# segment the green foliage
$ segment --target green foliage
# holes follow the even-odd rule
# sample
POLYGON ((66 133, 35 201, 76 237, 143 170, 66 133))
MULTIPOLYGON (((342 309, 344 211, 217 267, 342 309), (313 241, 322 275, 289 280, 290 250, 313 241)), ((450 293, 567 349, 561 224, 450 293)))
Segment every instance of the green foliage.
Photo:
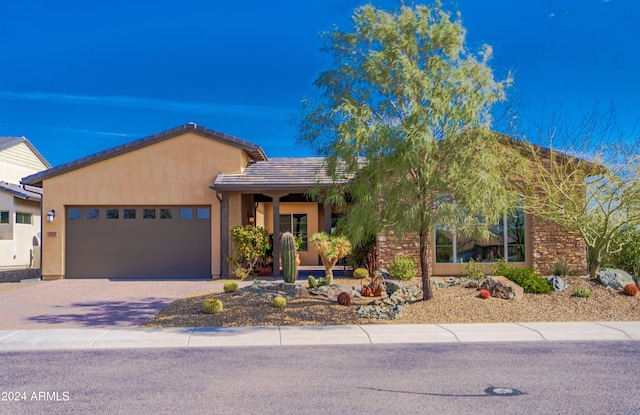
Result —
POLYGON ((557 276, 565 276, 572 275, 573 273, 566 261, 563 259, 557 259, 554 265, 554 275, 557 276))
POLYGON ((338 261, 348 255, 351 250, 351 245, 349 241, 346 237, 338 235, 329 235, 323 231, 312 235, 311 240, 312 245, 320 257, 325 269, 326 276, 331 280, 333 277, 333 268, 338 261))
MULTIPOLYGON (((321 201, 333 203, 344 210, 347 219, 341 223, 354 246, 384 231, 394 231, 398 237, 408 234, 418 235, 424 259, 436 224, 455 225, 456 230, 488 234, 488 224, 496 222, 515 200, 508 187, 511 176, 504 169, 515 164, 490 129, 492 104, 504 99, 504 90, 511 80, 496 81, 488 65, 492 52, 487 45, 476 55, 465 46, 465 30, 457 14, 444 11, 439 1, 429 6, 402 6, 391 13, 368 4, 355 10, 352 32, 333 31, 326 33, 324 50, 332 60, 332 65, 314 82, 321 92, 317 100, 303 102, 303 113, 298 126, 299 141, 312 147, 326 158, 327 173, 335 185, 317 190, 313 195, 321 201), (437 201, 437 209, 433 202, 442 195, 452 195, 437 201)), ((428 263, 421 263, 424 299, 429 299, 432 295, 428 263)))
POLYGON ((417 274, 415 261, 406 255, 402 254, 397 254, 391 262, 388 269, 390 275, 401 280, 408 280, 414 278, 417 274))
POLYGON ((369 275, 369 273, 367 269, 363 268, 357 268, 353 273, 353 277, 356 279, 360 279, 367 278, 369 275))
POLYGON ((216 298, 209 298, 204 301, 203 306, 203 312, 206 314, 215 314, 219 313, 223 311, 223 302, 216 298))
POLYGON ((332 281, 332 278, 329 276, 325 276, 327 277, 323 277, 319 278, 318 283, 318 287, 330 285, 332 281))
POLYGON ((281 237, 280 242, 283 273, 285 283, 295 283, 297 276, 296 247, 296 243, 293 234, 289 232, 285 232, 281 237))
POLYGON ((309 288, 316 288, 318 287, 318 283, 316 279, 312 276, 310 276, 312 275, 308 276, 308 284, 309 288))
POLYGON ((615 241, 615 245, 617 248, 617 252, 612 253, 606 260, 606 266, 624 270, 635 277, 638 282, 640 278, 640 230, 633 227, 629 227, 624 229, 615 241))
POLYGON ((225 293, 232 293, 238 290, 239 288, 238 283, 234 281, 226 281, 224 284, 223 289, 225 293))
POLYGON ((234 264, 237 269, 233 272, 238 278, 243 279, 249 276, 259 261, 265 261, 267 252, 270 247, 269 239, 270 237, 268 231, 263 228, 250 225, 244 226, 234 226, 230 231, 231 240, 236 254, 227 259, 234 264))
POLYGON ((587 288, 578 288, 574 291, 573 295, 576 297, 583 298, 589 298, 592 294, 592 292, 587 288))
POLYGON ((485 274, 483 273, 480 265, 476 263, 474 259, 470 258, 468 262, 463 265, 465 273, 468 279, 472 281, 476 286, 485 278, 485 274))
POLYGON ((546 293, 550 291, 550 287, 546 279, 542 277, 532 268, 516 268, 509 265, 503 260, 498 260, 494 267, 493 274, 496 275, 503 276, 514 282, 522 287, 525 293, 546 293))
POLYGON ((285 298, 280 296, 277 296, 273 298, 273 302, 272 303, 274 307, 282 309, 287 307, 286 306, 287 302, 285 298))

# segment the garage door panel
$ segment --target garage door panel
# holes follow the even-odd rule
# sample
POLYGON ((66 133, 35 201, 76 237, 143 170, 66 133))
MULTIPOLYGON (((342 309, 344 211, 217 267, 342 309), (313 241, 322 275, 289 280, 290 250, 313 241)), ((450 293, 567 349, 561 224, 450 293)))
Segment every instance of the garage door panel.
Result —
MULTIPOLYGON (((198 278, 211 276, 211 226, 210 219, 180 219, 177 214, 182 207, 172 207, 173 214, 172 218, 160 219, 160 211, 168 207, 71 207, 67 209, 82 209, 82 217, 67 221, 66 245, 66 278, 198 278), (107 219, 107 209, 118 209, 118 219, 107 219), (99 209, 98 218, 90 219, 86 215, 88 209, 99 209), (135 218, 124 219, 124 209, 135 209, 135 218), (144 218, 144 209, 157 211, 154 218, 144 218)), ((195 207, 187 207, 195 212, 195 207)))

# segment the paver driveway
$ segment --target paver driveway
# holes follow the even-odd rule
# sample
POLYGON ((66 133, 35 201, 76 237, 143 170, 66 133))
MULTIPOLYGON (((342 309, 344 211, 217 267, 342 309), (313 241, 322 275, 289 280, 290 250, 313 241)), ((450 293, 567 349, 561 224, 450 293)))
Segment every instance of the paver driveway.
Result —
MULTIPOLYGON (((189 294, 204 293, 222 288, 222 281, 202 280, 197 281, 159 280, 151 281, 94 279, 96 280, 68 280, 48 281, 0 293, 0 330, 15 329, 126 327, 135 327, 142 323, 173 301, 189 294)), ((251 284, 244 281, 241 285, 251 284)))

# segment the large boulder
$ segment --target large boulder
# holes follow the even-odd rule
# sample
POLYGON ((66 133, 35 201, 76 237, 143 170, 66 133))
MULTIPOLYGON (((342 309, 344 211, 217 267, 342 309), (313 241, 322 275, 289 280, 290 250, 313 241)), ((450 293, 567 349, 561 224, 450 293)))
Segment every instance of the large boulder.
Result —
POLYGON ((521 301, 524 295, 524 289, 514 282, 502 276, 490 276, 485 278, 480 285, 480 289, 488 289, 492 297, 510 300, 521 301))
POLYGON ((596 272, 596 276, 599 281, 606 287, 612 289, 618 290, 622 290, 625 285, 630 284, 636 284, 632 276, 626 272, 622 270, 610 268, 601 268, 596 272))

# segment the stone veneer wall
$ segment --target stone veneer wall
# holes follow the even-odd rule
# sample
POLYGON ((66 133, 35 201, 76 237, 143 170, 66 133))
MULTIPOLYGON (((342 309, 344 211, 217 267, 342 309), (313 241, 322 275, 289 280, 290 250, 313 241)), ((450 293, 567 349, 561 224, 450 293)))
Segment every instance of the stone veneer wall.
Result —
POLYGON ((553 274, 555 264, 557 260, 563 260, 568 264, 569 268, 576 271, 581 275, 587 275, 587 255, 586 244, 580 235, 576 232, 572 232, 565 230, 559 225, 554 223, 548 222, 534 216, 530 216, 529 228, 531 257, 533 267, 537 269, 542 275, 548 275, 553 274))
MULTIPOLYGON (((529 241, 527 256, 535 269, 544 276, 553 274, 555 262, 559 259, 565 261, 571 269, 575 270, 581 275, 587 275, 587 259, 585 242, 578 233, 566 231, 559 225, 545 221, 534 216, 529 216, 530 220, 527 222, 529 241)), ((408 235, 401 240, 392 232, 385 234, 378 235, 376 242, 377 253, 380 268, 387 269, 396 254, 405 254, 414 259, 419 268, 419 243, 417 239, 408 235)))
POLYGON ((376 236, 376 246, 379 268, 388 269, 389 265, 397 254, 404 254, 410 257, 416 262, 418 272, 419 270, 419 242, 417 238, 407 235, 402 239, 400 239, 392 232, 376 236))

